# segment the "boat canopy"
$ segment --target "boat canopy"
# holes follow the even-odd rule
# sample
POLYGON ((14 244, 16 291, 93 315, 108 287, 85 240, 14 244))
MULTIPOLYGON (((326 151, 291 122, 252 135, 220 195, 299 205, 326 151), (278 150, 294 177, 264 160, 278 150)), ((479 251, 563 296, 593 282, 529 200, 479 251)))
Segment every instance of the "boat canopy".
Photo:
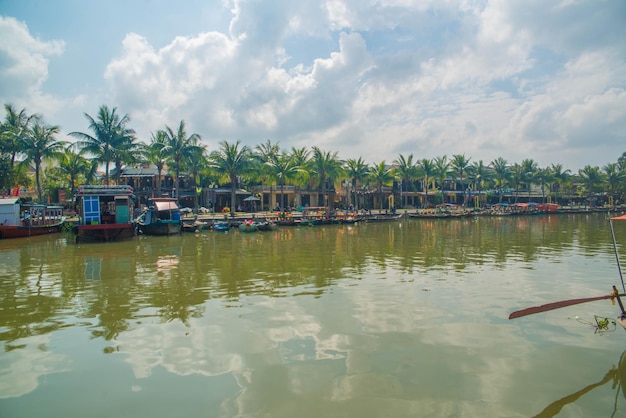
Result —
POLYGON ((157 211, 166 211, 170 210, 173 211, 177 211, 179 208, 177 204, 174 200, 169 200, 165 201, 155 201, 154 204, 156 208, 157 211))

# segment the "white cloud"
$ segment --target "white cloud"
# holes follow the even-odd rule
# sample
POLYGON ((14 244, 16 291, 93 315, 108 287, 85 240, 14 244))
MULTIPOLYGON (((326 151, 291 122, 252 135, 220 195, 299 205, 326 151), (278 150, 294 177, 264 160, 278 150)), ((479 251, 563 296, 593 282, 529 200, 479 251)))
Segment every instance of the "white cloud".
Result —
POLYGON ((28 109, 31 113, 40 112, 48 115, 59 104, 59 100, 42 93, 42 87, 48 76, 49 58, 63 53, 65 45, 63 41, 43 41, 31 35, 26 24, 11 17, 0 16, 0 39, 4 40, 0 44, 0 99, 5 103, 13 103, 20 107, 28 105, 28 109))
POLYGON ((604 138, 613 148, 623 134, 626 109, 622 106, 626 81, 624 7, 621 1, 609 0, 600 7, 593 1, 565 1, 548 7, 543 1, 434 1, 380 0, 373 2, 346 0, 292 2, 284 0, 266 2, 231 0, 223 2, 231 20, 218 26, 229 30, 180 35, 165 43, 128 30, 120 53, 110 59, 106 69, 98 68, 106 85, 70 98, 44 95, 49 57, 63 52, 61 41, 43 42, 30 36, 27 26, 7 17, 1 21, 3 30, 12 30, 11 50, 27 51, 13 59, 12 71, 25 68, 14 81, 4 72, 0 81, 23 102, 52 113, 75 111, 73 130, 83 127, 82 112, 93 113, 99 104, 107 104, 131 115, 133 126, 145 140, 151 131, 186 120, 190 132, 198 132, 212 149, 221 140, 236 141, 253 146, 271 138, 285 148, 316 145, 338 152, 342 158, 364 157, 369 163, 395 159, 399 154, 412 152, 421 159, 461 153, 486 162, 501 156, 512 162, 531 157, 543 165, 560 162, 575 170, 586 164, 601 165, 614 161, 615 152, 599 145, 595 138, 604 138), (68 104, 51 109, 61 101, 68 104))

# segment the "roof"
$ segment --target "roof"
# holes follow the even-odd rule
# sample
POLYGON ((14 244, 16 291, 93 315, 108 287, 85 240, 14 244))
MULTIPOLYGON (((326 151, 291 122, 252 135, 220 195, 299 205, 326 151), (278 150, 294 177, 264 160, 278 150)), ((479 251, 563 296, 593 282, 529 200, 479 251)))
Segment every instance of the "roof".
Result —
POLYGON ((10 197, 12 198, 0 198, 0 205, 4 206, 7 205, 13 205, 17 203, 19 203, 19 198, 15 197, 10 197))
POLYGON ((179 208, 175 200, 171 199, 165 200, 159 200, 155 199, 154 204, 157 210, 157 211, 178 210, 179 208))

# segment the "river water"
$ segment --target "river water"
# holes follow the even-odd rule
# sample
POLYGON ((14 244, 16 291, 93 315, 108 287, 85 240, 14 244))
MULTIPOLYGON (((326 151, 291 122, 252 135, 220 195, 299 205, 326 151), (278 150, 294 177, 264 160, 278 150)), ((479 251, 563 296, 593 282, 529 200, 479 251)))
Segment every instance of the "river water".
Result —
MULTIPOLYGON (((622 393, 619 360, 626 346, 626 333, 622 328, 601 330, 593 326, 595 316, 615 318, 619 310, 608 301, 588 303, 511 320, 507 316, 514 310, 560 300, 609 294, 613 285, 621 286, 606 214, 590 214, 445 220, 411 219, 382 223, 280 228, 271 232, 210 232, 167 237, 139 237, 122 242, 76 244, 59 235, 0 241, 0 417, 11 417, 441 417, 579 417, 626 416, 626 399, 622 393)), ((626 242, 626 224, 614 223, 618 242, 626 242)), ((626 249, 619 244, 617 253, 626 258, 626 249)))

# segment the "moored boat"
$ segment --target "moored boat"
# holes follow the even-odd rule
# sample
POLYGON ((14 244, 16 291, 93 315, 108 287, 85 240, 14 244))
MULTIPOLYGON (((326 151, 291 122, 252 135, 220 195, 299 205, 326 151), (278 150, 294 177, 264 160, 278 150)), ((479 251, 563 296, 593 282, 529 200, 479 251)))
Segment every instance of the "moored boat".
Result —
POLYGON ((226 221, 223 221, 219 222, 215 222, 213 225, 213 230, 217 231, 221 231, 225 232, 230 230, 230 224, 226 221))
POLYGON ((72 228, 77 241, 109 241, 127 238, 135 237, 135 226, 132 220, 133 205, 133 187, 123 185, 111 186, 92 186, 86 185, 79 187, 77 195, 77 203, 79 210, 79 222, 72 228))
POLYGON ((136 222, 138 231, 146 235, 170 235, 179 234, 182 229, 182 223, 180 209, 175 198, 153 198, 148 200, 148 207, 137 217, 136 222))
POLYGON ((16 197, 9 198, 0 198, 0 239, 4 239, 26 237, 55 233, 60 232, 65 220, 63 213, 63 207, 59 206, 51 206, 40 204, 21 204, 20 199, 16 197))
POLYGON ((242 232, 254 232, 258 230, 257 226, 257 222, 252 220, 246 220, 239 225, 239 230, 242 232))

